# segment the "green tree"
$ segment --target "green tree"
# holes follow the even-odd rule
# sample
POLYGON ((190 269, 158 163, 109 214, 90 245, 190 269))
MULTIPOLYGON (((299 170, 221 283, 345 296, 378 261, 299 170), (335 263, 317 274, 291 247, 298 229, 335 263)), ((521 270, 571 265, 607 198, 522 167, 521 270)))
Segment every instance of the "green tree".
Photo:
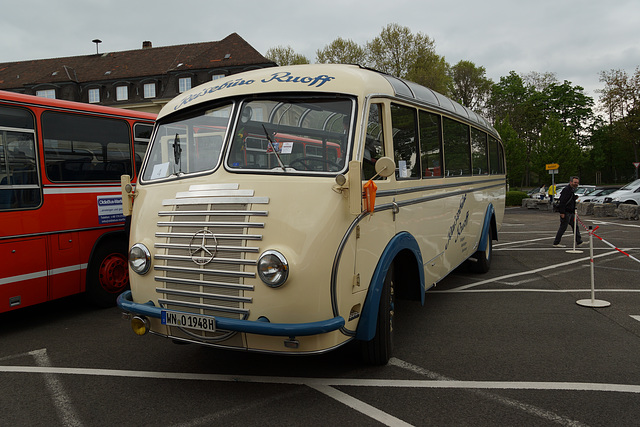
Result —
POLYGON ((310 63, 308 59, 302 55, 295 53, 293 49, 289 46, 277 46, 267 50, 265 57, 271 61, 281 66, 291 65, 306 64, 310 63))
POLYGON ((493 86, 488 110, 496 121, 507 119, 523 144, 524 156, 524 185, 535 183, 546 183, 548 178, 544 173, 544 165, 548 163, 561 163, 561 171, 571 174, 579 173, 588 157, 580 148, 588 146, 588 135, 594 119, 592 108, 593 99, 585 95, 582 87, 573 85, 567 81, 559 84, 551 73, 542 74, 534 73, 524 79, 512 71, 509 76, 503 77, 493 86), (556 159, 550 158, 551 153, 556 159))
POLYGON ((547 118, 555 117, 566 127, 572 130, 574 139, 582 145, 586 145, 587 132, 593 122, 594 118, 593 109, 594 103, 593 99, 585 94, 583 88, 579 86, 572 86, 571 82, 565 80, 562 84, 552 83, 541 92, 546 99, 545 105, 546 109, 545 114, 547 118))
POLYGON ((625 70, 617 70, 601 71, 599 80, 605 84, 604 89, 597 91, 601 93, 600 100, 603 110, 609 117, 609 122, 612 123, 616 120, 626 117, 631 110, 638 106, 638 102, 640 99, 640 67, 638 67, 633 76, 629 76, 625 70))
POLYGON ((506 166, 508 177, 509 186, 522 187, 524 184, 526 157, 525 143, 520 139, 510 123, 507 116, 494 124, 495 128, 501 136, 505 148, 506 166))
POLYGON ((558 83, 558 80, 556 74, 551 72, 539 73, 541 72, 530 71, 532 72, 527 73, 522 76, 524 82, 526 86, 531 87, 537 91, 542 92, 548 87, 553 84, 558 83))
POLYGON ((355 64, 366 65, 367 57, 365 49, 360 46, 352 40, 347 40, 339 37, 323 48, 316 51, 316 63, 323 63, 348 64, 355 64))
POLYGON ((592 129, 590 139, 590 147, 585 166, 587 176, 580 178, 589 182, 597 183, 611 183, 620 182, 620 175, 622 164, 618 158, 617 153, 624 152, 619 146, 620 141, 616 134, 614 125, 602 122, 598 122, 592 129))
POLYGON ((425 56, 418 57, 416 61, 411 65, 408 73, 406 79, 427 87, 445 95, 450 95, 451 79, 449 71, 449 65, 443 57, 434 54, 425 56))
POLYGON ((416 62, 422 58, 428 58, 435 55, 435 44, 433 40, 426 35, 421 33, 413 34, 408 27, 403 27, 395 23, 387 25, 381 32, 379 36, 375 37, 372 41, 368 42, 366 46, 368 58, 368 63, 374 68, 380 71, 402 78, 406 78, 416 62))
POLYGON ((635 162, 639 161, 640 147, 640 137, 638 125, 640 121, 640 67, 637 67, 634 74, 630 76, 623 70, 611 70, 608 72, 603 71, 600 75, 600 81, 605 83, 604 89, 600 91, 601 94, 600 101, 608 115, 610 123, 617 123, 619 135, 628 142, 635 162))
POLYGON ((542 129, 539 142, 536 146, 532 158, 532 170, 538 177, 537 182, 547 184, 551 182, 550 176, 545 169, 545 165, 551 163, 558 163, 560 166, 559 174, 555 176, 555 182, 568 181, 571 175, 581 175, 583 167, 582 163, 581 150, 573 137, 573 133, 571 129, 565 126, 556 118, 551 118, 545 124, 542 129))
POLYGON ((481 66, 476 66, 473 62, 462 60, 450 68, 452 79, 450 92, 452 97, 465 106, 477 112, 484 112, 490 95, 493 82, 486 77, 486 69, 481 66))
POLYGON ((531 155, 538 140, 541 127, 541 113, 537 107, 540 103, 539 96, 524 84, 524 80, 512 70, 509 75, 501 78, 499 82, 493 85, 490 98, 488 111, 495 123, 506 121, 517 135, 521 143, 519 147, 522 151, 524 167, 521 185, 530 186, 531 155))

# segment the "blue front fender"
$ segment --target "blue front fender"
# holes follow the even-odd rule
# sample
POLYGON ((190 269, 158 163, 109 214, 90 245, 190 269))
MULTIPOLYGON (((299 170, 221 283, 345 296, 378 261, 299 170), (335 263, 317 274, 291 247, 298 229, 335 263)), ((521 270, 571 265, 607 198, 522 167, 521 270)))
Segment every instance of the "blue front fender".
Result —
POLYGON ((495 210, 494 209, 493 204, 489 204, 486 211, 484 219, 483 227, 481 237, 478 246, 478 251, 484 251, 486 250, 489 239, 493 239, 493 236, 490 236, 491 225, 491 221, 492 221, 495 214, 495 210))
POLYGON ((385 279, 390 266, 396 256, 403 250, 409 250, 415 255, 418 266, 420 281, 420 292, 422 305, 424 304, 425 292, 425 284, 424 271, 421 253, 417 242, 413 236, 407 232, 401 232, 393 237, 383 252, 379 260, 373 275, 371 281, 359 324, 356 333, 356 339, 366 341, 370 341, 375 336, 378 310, 385 279))

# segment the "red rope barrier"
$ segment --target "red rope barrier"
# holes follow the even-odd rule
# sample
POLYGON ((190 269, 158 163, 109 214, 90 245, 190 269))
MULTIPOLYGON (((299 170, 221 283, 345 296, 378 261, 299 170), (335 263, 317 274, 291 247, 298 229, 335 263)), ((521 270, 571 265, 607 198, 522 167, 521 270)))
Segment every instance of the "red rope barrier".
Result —
POLYGON ((614 249, 628 257, 640 263, 640 260, 636 258, 612 244, 596 234, 595 235, 595 231, 600 227, 596 225, 596 228, 592 230, 588 230, 588 228, 580 219, 576 211, 576 216, 578 220, 578 221, 589 233, 591 235, 597 238, 604 243, 614 249))

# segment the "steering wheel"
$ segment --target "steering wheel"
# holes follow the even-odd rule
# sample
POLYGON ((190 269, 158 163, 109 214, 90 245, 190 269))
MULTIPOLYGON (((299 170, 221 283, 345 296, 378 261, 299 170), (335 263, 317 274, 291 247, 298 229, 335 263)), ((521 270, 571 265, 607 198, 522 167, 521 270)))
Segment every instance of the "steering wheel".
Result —
POLYGON ((304 156, 306 157, 300 157, 290 162, 289 167, 299 169, 293 165, 299 163, 304 169, 302 170, 315 170, 310 168, 310 166, 305 162, 317 162, 322 164, 327 165, 327 171, 337 171, 341 169, 341 166, 335 162, 318 157, 304 156))

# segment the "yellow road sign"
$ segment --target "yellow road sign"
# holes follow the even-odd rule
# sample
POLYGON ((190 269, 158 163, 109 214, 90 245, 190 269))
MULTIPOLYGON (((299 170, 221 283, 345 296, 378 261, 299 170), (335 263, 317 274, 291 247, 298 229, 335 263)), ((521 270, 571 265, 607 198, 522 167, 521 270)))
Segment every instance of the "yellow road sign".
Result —
POLYGON ((559 169, 559 164, 555 164, 555 163, 553 164, 546 164, 546 170, 554 170, 559 169))

